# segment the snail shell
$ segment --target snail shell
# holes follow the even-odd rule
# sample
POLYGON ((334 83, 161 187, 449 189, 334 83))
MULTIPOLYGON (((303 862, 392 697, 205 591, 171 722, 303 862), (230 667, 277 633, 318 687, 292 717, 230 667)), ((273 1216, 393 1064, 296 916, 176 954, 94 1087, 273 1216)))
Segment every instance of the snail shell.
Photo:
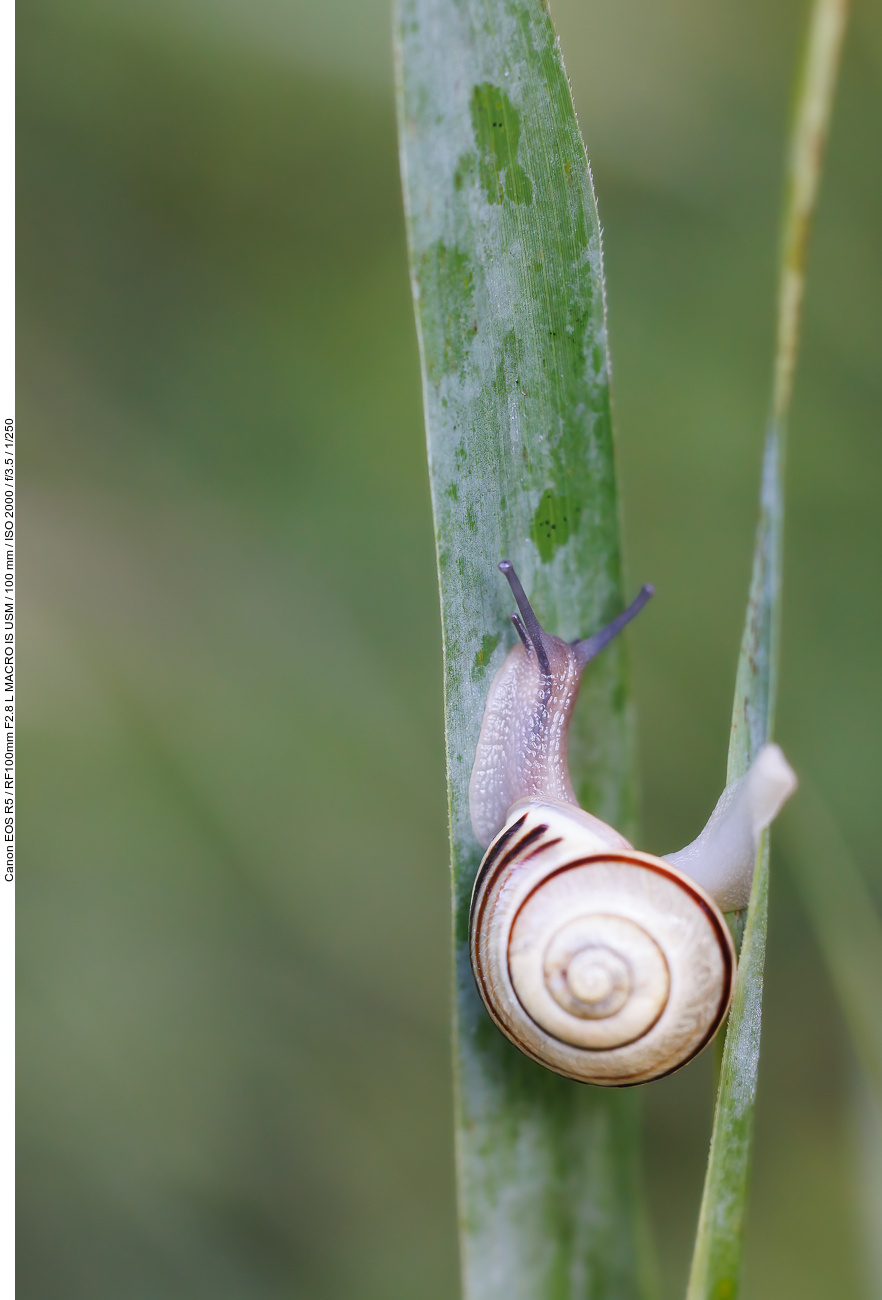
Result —
POLYGON ((721 908, 746 906, 760 835, 797 785, 779 747, 766 744, 745 776, 727 786, 702 834, 684 850, 663 859, 636 850, 618 831, 577 806, 567 767, 568 728, 584 667, 646 603, 653 591, 648 586, 619 618, 593 637, 570 644, 542 630, 510 563, 499 564, 511 585, 522 617, 513 619, 522 643, 510 652, 491 685, 470 786, 471 817, 476 837, 487 850, 475 881, 470 910, 470 955, 477 986, 494 1023, 528 1056, 556 1072, 581 1081, 608 1086, 627 1086, 660 1077, 684 1065, 712 1039, 729 1011, 737 958, 721 908))
POLYGON ((526 1055, 557 1072, 582 1081, 618 1086, 643 1082, 677 1069, 709 1043, 728 1011, 735 973, 735 951, 725 920, 714 902, 697 883, 668 863, 620 843, 606 843, 576 807, 526 799, 513 805, 508 822, 486 853, 475 883, 471 909, 470 949, 477 986, 494 1022, 526 1055))

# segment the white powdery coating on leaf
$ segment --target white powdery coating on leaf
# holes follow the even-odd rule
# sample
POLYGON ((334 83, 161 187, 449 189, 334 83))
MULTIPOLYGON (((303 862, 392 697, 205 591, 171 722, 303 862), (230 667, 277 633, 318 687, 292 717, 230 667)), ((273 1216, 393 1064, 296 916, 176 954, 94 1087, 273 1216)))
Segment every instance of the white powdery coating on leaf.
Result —
MULTIPOLYGON (((619 598, 618 540, 608 419, 607 358, 599 235, 593 193, 547 10, 536 0, 402 0, 399 25, 402 161, 420 344, 444 623, 447 745, 454 871, 460 915, 480 858, 469 818, 467 794, 488 688, 514 639, 508 620, 514 602, 494 566, 501 558, 511 558, 546 625, 568 640, 589 634, 608 620, 619 598), (520 138, 512 158, 532 186, 532 202, 515 202, 508 193, 505 151, 493 158, 476 130, 479 100, 486 86, 499 88, 518 117, 520 138), (551 556, 540 556, 531 528, 543 493, 550 488, 583 502, 581 522, 551 556), (492 203, 485 182, 496 166, 505 197, 492 203), (561 441, 568 438, 566 469, 562 469, 561 441)), ((536 1067, 511 1062, 509 1045, 490 1036, 461 938, 457 952, 459 1075, 458 1150, 463 1195, 465 1291, 470 1300, 525 1300, 559 1287, 563 1269, 574 1295, 588 1292, 579 1281, 601 1268, 618 1294, 632 1293, 633 1238, 615 1172, 615 1121, 627 1102, 582 1093, 561 1112, 547 1098, 560 1095, 558 1083, 521 1074, 536 1067), (566 1222, 566 1259, 549 1252, 550 1218, 566 1222)), ((619 654, 614 650, 590 672, 575 739, 596 812, 618 825, 630 772, 619 654)))
POLYGON ((740 1121, 752 1106, 756 1090, 761 1036, 763 978, 760 971, 746 986, 740 1019, 740 1030, 734 1052, 734 1063, 737 1067, 732 1073, 732 1086, 730 1092, 733 1120, 740 1121))

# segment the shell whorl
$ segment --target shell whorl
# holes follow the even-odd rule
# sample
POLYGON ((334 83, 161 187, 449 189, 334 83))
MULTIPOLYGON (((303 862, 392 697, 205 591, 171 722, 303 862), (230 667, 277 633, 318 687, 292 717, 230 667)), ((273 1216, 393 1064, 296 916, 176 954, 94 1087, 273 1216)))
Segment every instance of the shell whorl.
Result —
POLYGON ((735 971, 735 950, 722 914, 702 888, 670 864, 632 849, 621 836, 573 806, 526 799, 512 808, 507 824, 487 851, 476 881, 472 900, 470 946, 473 969, 482 998, 496 1024, 522 1051, 552 1070, 582 1081, 609 1086, 636 1084, 672 1072, 699 1052, 714 1034, 728 1011, 735 971))

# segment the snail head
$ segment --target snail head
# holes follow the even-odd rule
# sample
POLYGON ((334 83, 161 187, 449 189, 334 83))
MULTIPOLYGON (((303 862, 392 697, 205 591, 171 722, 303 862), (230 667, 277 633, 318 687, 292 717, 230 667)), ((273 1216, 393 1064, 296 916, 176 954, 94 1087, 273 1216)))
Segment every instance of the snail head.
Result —
MULTIPOLYGON (((512 621, 526 650, 535 653, 541 671, 547 674, 550 670, 548 649, 550 644, 559 642, 559 638, 550 636, 542 627, 526 595, 512 563, 508 560, 502 560, 498 567, 508 581, 520 613, 512 616, 512 621)), ((576 660, 582 669, 605 648, 624 627, 642 610, 654 593, 654 586, 645 584, 633 602, 616 618, 594 635, 568 643, 575 654, 576 660)))
POLYGON ((568 773, 567 754, 568 731, 584 669, 645 605, 653 593, 652 586, 644 586, 634 602, 613 621, 592 636, 569 643, 543 630, 511 562, 504 559, 498 566, 509 583, 519 611, 511 618, 522 642, 511 650, 491 685, 470 786, 470 803, 473 825, 480 843, 486 847, 504 824, 508 809, 521 798, 544 798, 561 803, 578 805, 568 773))

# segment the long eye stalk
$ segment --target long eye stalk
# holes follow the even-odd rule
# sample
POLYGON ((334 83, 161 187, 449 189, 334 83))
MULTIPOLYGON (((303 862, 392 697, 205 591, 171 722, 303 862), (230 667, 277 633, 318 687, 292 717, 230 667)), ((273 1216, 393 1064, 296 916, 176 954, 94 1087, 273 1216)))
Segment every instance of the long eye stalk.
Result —
MULTIPOLYGON (((547 652, 544 642, 544 632, 528 600, 511 562, 503 559, 498 566, 508 581, 520 613, 523 627, 530 644, 535 650, 541 671, 546 675, 550 672, 547 652)), ((523 639, 522 629, 515 624, 516 628, 523 639)))
MULTIPOLYGON (((534 647, 541 669, 546 674, 549 670, 546 648, 544 642, 545 634, 532 608, 511 562, 503 559, 498 566, 508 581, 520 612, 520 618, 513 616, 512 621, 527 650, 534 647)), ((619 616, 593 636, 573 643, 581 668, 599 654, 605 647, 643 608, 654 593, 654 588, 648 584, 643 586, 637 597, 619 616)))
POLYGON ((597 633, 588 638, 577 641, 574 645, 579 661, 583 667, 601 652, 630 621, 642 610, 654 593, 654 586, 645 584, 636 598, 620 615, 597 633))

